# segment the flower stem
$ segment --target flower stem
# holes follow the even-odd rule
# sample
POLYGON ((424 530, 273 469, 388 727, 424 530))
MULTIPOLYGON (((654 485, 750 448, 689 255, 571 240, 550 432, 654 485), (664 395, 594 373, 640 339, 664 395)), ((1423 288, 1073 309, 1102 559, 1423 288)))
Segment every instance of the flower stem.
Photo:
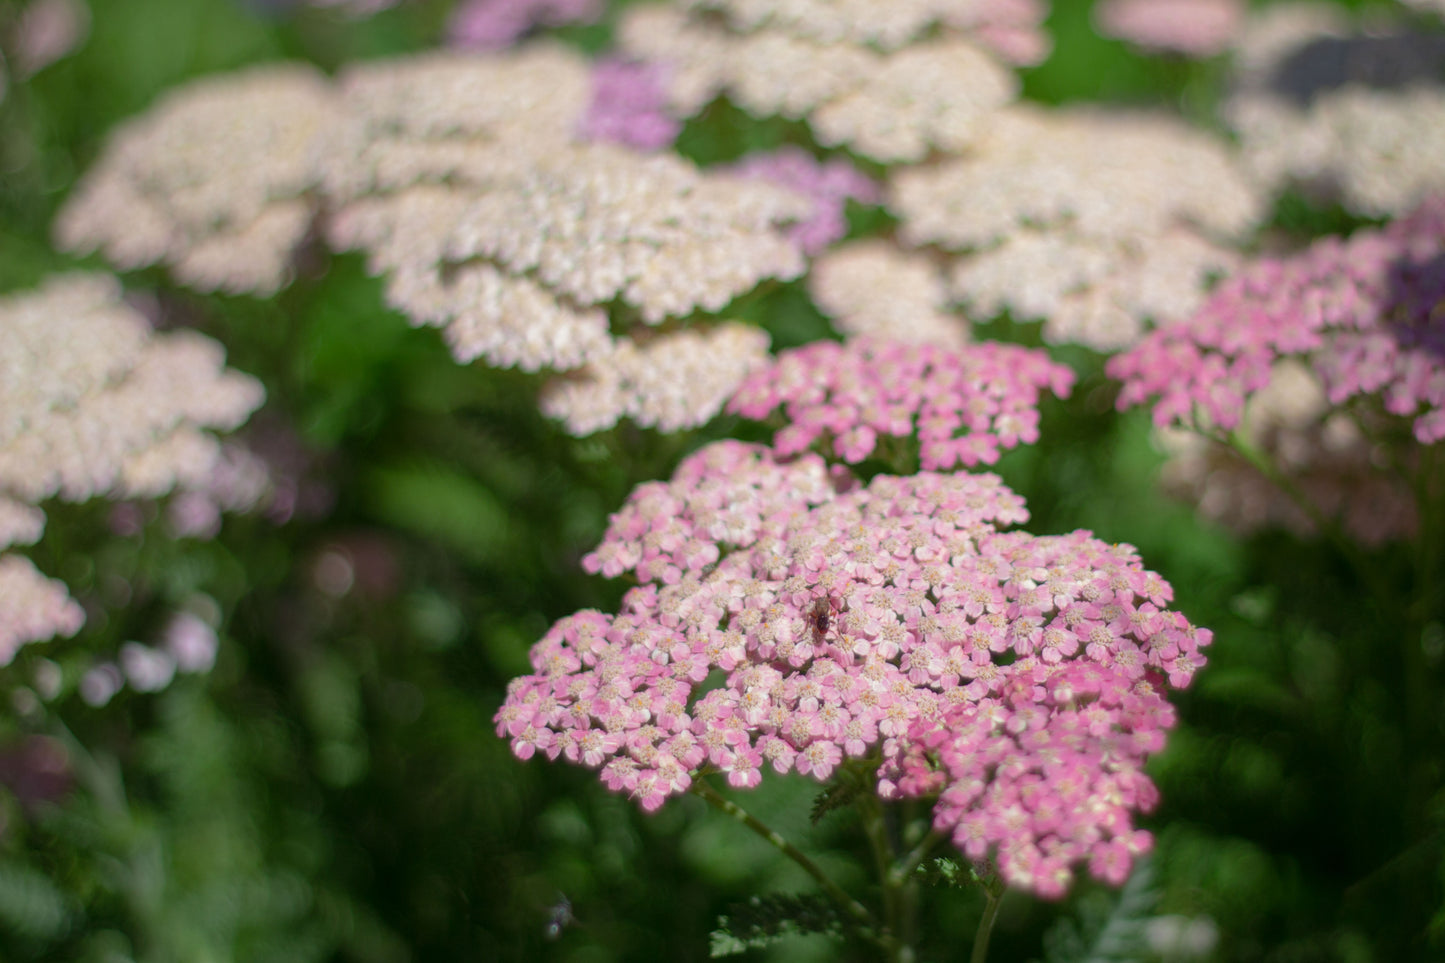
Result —
POLYGON ((735 803, 721 795, 701 778, 692 781, 690 791, 705 800, 714 807, 745 825, 791 859, 818 882, 822 889, 867 931, 878 931, 878 923, 873 914, 862 904, 850 896, 804 853, 770 827, 735 803))
POLYGON ((986 902, 975 936, 969 963, 985 963, 992 929, 996 919, 1003 893, 987 881, 983 886, 986 902))

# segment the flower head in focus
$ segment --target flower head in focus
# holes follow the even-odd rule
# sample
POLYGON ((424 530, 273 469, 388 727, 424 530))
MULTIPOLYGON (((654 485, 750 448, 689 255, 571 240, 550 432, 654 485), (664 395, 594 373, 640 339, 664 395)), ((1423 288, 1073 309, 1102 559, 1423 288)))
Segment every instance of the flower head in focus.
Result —
POLYGON ((1026 519, 1022 501, 991 475, 877 476, 864 487, 812 454, 786 461, 757 446, 722 441, 687 458, 669 483, 647 483, 636 490, 584 566, 610 576, 632 571, 643 584, 628 593, 617 616, 587 610, 561 620, 532 650, 534 674, 514 680, 495 722, 521 758, 542 754, 599 769, 604 783, 653 811, 704 771, 721 771, 735 788, 755 787, 766 769, 827 780, 846 761, 881 751, 879 792, 887 797, 936 797, 933 823, 971 857, 994 852, 1008 881, 1048 896, 1060 894, 1080 861, 1100 878, 1117 883, 1151 839, 1132 827, 1132 813, 1150 808, 1157 793, 1140 768, 1174 720, 1162 691, 1189 683, 1210 636, 1166 608, 1172 591, 1124 546, 1108 546, 1084 532, 1045 538, 1000 529, 1026 519), (717 688, 701 685, 717 669, 724 675, 717 688), (818 620, 822 605, 839 617, 818 620))

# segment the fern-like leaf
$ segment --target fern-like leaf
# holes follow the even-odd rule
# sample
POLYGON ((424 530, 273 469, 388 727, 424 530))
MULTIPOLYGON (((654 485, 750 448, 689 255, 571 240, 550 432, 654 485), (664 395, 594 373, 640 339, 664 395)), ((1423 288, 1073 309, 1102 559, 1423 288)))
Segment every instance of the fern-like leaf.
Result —
POLYGON ((832 902, 821 896, 813 895, 798 896, 776 894, 762 897, 753 897, 748 903, 732 905, 729 915, 719 916, 717 927, 711 935, 710 955, 713 959, 740 954, 750 949, 763 948, 791 936, 817 933, 841 940, 846 936, 847 927, 832 902))

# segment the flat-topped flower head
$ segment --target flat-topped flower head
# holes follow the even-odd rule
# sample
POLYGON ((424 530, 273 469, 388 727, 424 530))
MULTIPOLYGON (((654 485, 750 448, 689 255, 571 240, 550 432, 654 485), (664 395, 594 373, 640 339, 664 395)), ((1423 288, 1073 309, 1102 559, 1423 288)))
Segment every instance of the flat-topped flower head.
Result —
POLYGON ((264 66, 224 76, 203 78, 171 92, 148 112, 116 129, 99 161, 87 173, 61 211, 54 228, 58 247, 78 254, 98 250, 117 268, 132 269, 159 263, 167 265, 179 281, 201 290, 269 295, 288 282, 293 252, 311 229, 317 206, 311 193, 320 180, 321 145, 336 108, 327 80, 312 67, 295 64, 264 66))
POLYGON ((959 150, 975 139, 995 110, 1015 97, 1018 81, 998 59, 1030 61, 1048 49, 1036 27, 1045 10, 1033 3, 806 3, 785 6, 708 1, 668 7, 643 4, 624 13, 617 40, 628 57, 667 65, 671 109, 681 116, 693 116, 715 98, 724 94, 753 115, 806 119, 821 144, 843 146, 883 162, 918 161, 932 149, 959 150), (725 9, 725 19, 707 15, 714 6, 725 9))
POLYGON ((1015 884, 1054 896, 1077 862, 1088 862, 1094 875, 1115 882, 1150 839, 1132 829, 1132 815, 1153 805, 1155 790, 1139 768, 1174 720, 1160 693, 1189 683, 1210 636, 1166 608, 1172 593, 1126 546, 1108 546, 1084 532, 1045 538, 1000 529, 1026 519, 1022 501, 991 475, 878 476, 861 488, 813 455, 781 460, 768 449, 726 441, 689 457, 670 483, 647 483, 633 494, 586 565, 609 575, 632 571, 643 584, 628 593, 617 616, 587 610, 559 621, 531 651, 533 674, 513 681, 495 724, 522 759, 538 753, 598 769, 604 784, 653 811, 705 770, 722 772, 735 788, 755 787, 765 772, 797 772, 826 782, 843 762, 882 749, 879 791, 888 798, 938 796, 934 822, 968 853, 995 851, 1015 884), (962 757, 984 751, 977 766, 962 757), (701 686, 717 670, 721 683, 701 686))
MULTIPOLYGON (((0 549, 40 539, 46 518, 37 503, 55 497, 81 502, 97 496, 154 498, 173 491, 214 492, 228 457, 215 431, 237 428, 261 403, 264 393, 258 381, 225 367, 221 346, 189 330, 156 334, 143 315, 123 302, 119 283, 99 273, 52 276, 39 290, 0 297, 0 465, 0 549)), ((45 578, 25 559, 5 553, 0 560, 0 664, 7 664, 20 644, 76 632, 84 616, 60 583, 45 578)))
POLYGON ((1445 202, 1435 200, 1381 230, 1361 230, 1348 239, 1325 238, 1293 257, 1264 259, 1221 284, 1198 313, 1186 322, 1152 333, 1136 349, 1110 360, 1108 373, 1125 383, 1119 398, 1120 408, 1151 402, 1156 425, 1174 424, 1229 431, 1239 426, 1249 398, 1269 385, 1279 359, 1297 357, 1319 378, 1330 405, 1339 407, 1365 395, 1379 397, 1386 412, 1410 420, 1416 440, 1427 445, 1445 438, 1445 317, 1438 309, 1445 295, 1445 202))
POLYGON ((821 311, 830 318, 834 328, 844 336, 872 336, 882 340, 933 343, 958 347, 970 339, 967 319, 944 310, 949 300, 939 260, 925 252, 907 251, 884 239, 871 238, 846 243, 815 259, 807 278, 810 295, 821 311))
POLYGON ((1074 382, 1071 368, 1052 362, 1042 350, 989 342, 954 347, 860 337, 845 343, 822 341, 781 353, 774 364, 743 381, 728 410, 760 421, 779 408, 788 422, 775 436, 774 447, 781 456, 796 454, 825 439, 833 454, 852 464, 872 455, 881 437, 917 438, 920 464, 928 471, 995 463, 1002 449, 1038 440, 1038 399, 1045 389, 1065 398, 1074 382))
POLYGON ((1335 4, 1285 3, 1263 7, 1247 20, 1234 60, 1233 89, 1222 113, 1241 143, 1241 156, 1251 176, 1269 193, 1293 186, 1324 202, 1335 202, 1358 214, 1377 218, 1402 215, 1445 188, 1445 91, 1440 84, 1445 37, 1436 31, 1417 31, 1377 16, 1356 24, 1347 10, 1335 4))
POLYGON ((705 422, 767 349, 761 330, 744 333, 735 325, 655 332, 652 327, 702 311, 716 312, 767 277, 795 278, 804 268, 804 256, 786 232, 813 212, 809 199, 786 188, 707 171, 671 154, 647 154, 616 143, 577 140, 606 133, 588 127, 592 79, 581 56, 554 47, 536 46, 490 58, 430 55, 356 68, 341 79, 348 115, 326 186, 341 203, 329 221, 329 239, 337 248, 365 250, 372 272, 387 275, 386 300, 416 324, 438 326, 458 361, 573 373, 550 389, 543 405, 580 435, 603 429, 625 416, 668 430, 705 422), (717 349, 717 365, 702 365, 700 350, 717 349), (677 376, 684 371, 694 379, 690 390, 677 376))
POLYGON ((949 272, 950 296, 974 316, 985 320, 1007 310, 1018 320, 1044 319, 1047 341, 1078 343, 1111 352, 1136 341, 1149 324, 1167 324, 1194 309, 1212 277, 1235 263, 1235 255, 1221 242, 1245 234, 1264 213, 1261 199, 1232 157, 1227 145, 1165 116, 1078 109, 1058 110, 1016 106, 999 111, 986 132, 966 154, 896 171, 890 184, 888 205, 902 220, 900 235, 907 244, 936 246, 959 255, 949 272))

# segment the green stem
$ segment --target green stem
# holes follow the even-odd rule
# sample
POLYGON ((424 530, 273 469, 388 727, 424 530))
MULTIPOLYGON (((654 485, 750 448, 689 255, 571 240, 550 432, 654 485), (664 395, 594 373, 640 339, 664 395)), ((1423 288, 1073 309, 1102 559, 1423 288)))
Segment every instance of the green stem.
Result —
POLYGON ((985 963, 992 929, 995 922, 1003 894, 1001 890, 996 892, 994 887, 986 882, 984 886, 986 902, 975 937, 969 963, 985 963))
POLYGON ((928 857, 937 846, 947 838, 946 834, 941 833, 936 830, 931 830, 917 845, 896 864, 890 875, 890 881, 899 884, 906 880, 911 878, 918 868, 928 857))
POLYGON ((881 800, 873 793, 864 793, 857 798, 864 830, 874 857, 877 872, 883 891, 884 915, 884 932, 890 943, 889 960, 893 963, 910 963, 914 958, 913 948, 898 938, 903 931, 901 890, 893 878, 894 850, 886 827, 881 800))
POLYGON ((1383 577, 1377 566, 1371 565, 1353 542, 1345 536, 1339 525, 1318 508, 1294 481, 1277 469, 1268 457, 1246 439, 1241 432, 1236 431, 1227 436, 1213 435, 1216 440, 1231 448, 1248 462, 1297 506, 1350 563, 1358 575, 1370 588, 1377 602, 1387 610, 1399 610, 1394 604, 1396 597, 1392 584, 1383 577))
POLYGON ((791 859, 818 882, 822 889, 867 931, 876 931, 879 925, 873 914, 862 904, 850 896, 804 853, 770 827, 732 801, 722 796, 702 779, 698 778, 691 783, 690 791, 705 800, 714 807, 745 825, 791 859))

